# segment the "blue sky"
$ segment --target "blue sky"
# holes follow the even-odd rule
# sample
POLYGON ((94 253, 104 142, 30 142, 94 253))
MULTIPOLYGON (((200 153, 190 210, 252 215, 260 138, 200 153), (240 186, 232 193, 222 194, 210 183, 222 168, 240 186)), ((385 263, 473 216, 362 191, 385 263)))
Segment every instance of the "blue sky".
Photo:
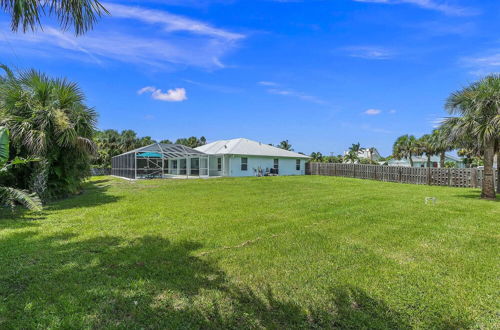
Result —
POLYGON ((205 135, 210 140, 244 137, 272 144, 288 138, 296 151, 341 154, 351 143, 360 142, 364 147, 375 146, 385 155, 390 153, 394 139, 405 133, 421 135, 431 131, 437 119, 446 116, 442 106, 449 93, 488 73, 500 71, 500 0, 264 0, 241 1, 233 0, 196 0, 130 1, 104 2, 113 16, 103 18, 93 31, 82 37, 76 37, 70 32, 62 33, 52 21, 46 19, 44 31, 24 34, 10 32, 8 16, 1 14, 0 61, 16 69, 36 68, 55 76, 64 76, 79 83, 87 96, 87 103, 99 111, 99 128, 134 129, 142 136, 148 135, 158 139, 205 135))

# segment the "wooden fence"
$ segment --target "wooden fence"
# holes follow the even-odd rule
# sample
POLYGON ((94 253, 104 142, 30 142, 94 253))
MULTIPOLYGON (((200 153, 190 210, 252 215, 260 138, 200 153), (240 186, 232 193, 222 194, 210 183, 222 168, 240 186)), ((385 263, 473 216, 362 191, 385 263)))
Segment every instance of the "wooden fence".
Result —
POLYGON ((306 164, 306 175, 313 175, 336 176, 355 178, 378 180, 380 181, 419 184, 458 187, 477 188, 482 186, 483 169, 474 168, 450 168, 425 168, 386 166, 376 165, 352 164, 326 163, 318 163, 312 162, 306 164))

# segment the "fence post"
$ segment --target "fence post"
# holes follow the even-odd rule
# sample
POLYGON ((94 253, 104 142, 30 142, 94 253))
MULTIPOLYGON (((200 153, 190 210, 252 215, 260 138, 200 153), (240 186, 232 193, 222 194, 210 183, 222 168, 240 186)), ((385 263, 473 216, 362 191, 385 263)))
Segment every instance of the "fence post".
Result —
POLYGON ((427 167, 427 184, 430 185, 431 185, 431 168, 429 167, 427 167))
POLYGON ((398 169, 398 180, 401 184, 402 182, 402 170, 400 166, 398 169))
POLYGON ((478 178, 477 172, 477 168, 473 167, 475 168, 471 168, 471 184, 473 188, 477 188, 478 184, 477 183, 477 176, 478 178))
POLYGON ((451 175, 451 168, 449 168, 448 171, 448 186, 452 187, 450 186, 452 186, 451 184, 452 180, 451 175))
POLYGON ((356 167, 354 166, 356 166, 353 162, 352 166, 353 170, 353 174, 352 177, 355 178, 356 178, 356 167))
POLYGON ((333 163, 333 176, 336 176, 337 172, 336 170, 337 164, 335 163, 333 163))

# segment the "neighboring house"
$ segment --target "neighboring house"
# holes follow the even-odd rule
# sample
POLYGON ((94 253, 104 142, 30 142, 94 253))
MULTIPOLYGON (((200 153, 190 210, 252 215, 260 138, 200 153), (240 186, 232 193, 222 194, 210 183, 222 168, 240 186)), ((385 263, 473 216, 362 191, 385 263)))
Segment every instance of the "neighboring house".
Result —
POLYGON ((216 141, 194 149, 210 156, 209 169, 209 176, 229 176, 233 177, 254 176, 261 174, 296 175, 305 175, 305 164, 310 157, 301 154, 243 138, 216 141))
MULTIPOLYGON (((361 148, 361 150, 359 150, 357 155, 360 160, 363 159, 369 159, 375 161, 379 161, 382 157, 376 148, 361 148)), ((348 155, 350 151, 348 150, 349 151, 344 151, 344 156, 348 155)))
MULTIPOLYGON (((412 156, 413 163, 413 167, 427 167, 427 156, 412 156)), ((464 162, 461 158, 446 154, 445 157, 445 162, 454 162, 457 168, 465 168, 464 162)), ((410 167, 410 163, 409 160, 404 158, 400 160, 394 159, 389 160, 388 163, 389 166, 399 166, 410 167)), ((440 167, 440 159, 439 155, 431 156, 431 167, 438 168, 440 167)))

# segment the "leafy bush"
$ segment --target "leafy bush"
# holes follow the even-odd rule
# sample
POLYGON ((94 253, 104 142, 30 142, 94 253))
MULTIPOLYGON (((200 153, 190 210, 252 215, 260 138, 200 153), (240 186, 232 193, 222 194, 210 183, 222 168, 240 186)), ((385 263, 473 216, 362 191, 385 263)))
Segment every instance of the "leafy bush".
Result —
POLYGON ((78 192, 83 179, 89 176, 91 156, 95 151, 95 145, 92 140, 96 123, 97 115, 94 110, 85 105, 84 96, 77 84, 70 82, 65 79, 53 79, 44 74, 34 70, 27 71, 15 74, 6 67, 2 66, 7 75, 0 80, 0 100, 1 104, 0 123, 11 131, 11 158, 19 157, 26 158, 34 157, 39 158, 40 162, 28 164, 22 168, 13 169, 5 180, 18 188, 33 190, 44 199, 59 197, 78 192))

